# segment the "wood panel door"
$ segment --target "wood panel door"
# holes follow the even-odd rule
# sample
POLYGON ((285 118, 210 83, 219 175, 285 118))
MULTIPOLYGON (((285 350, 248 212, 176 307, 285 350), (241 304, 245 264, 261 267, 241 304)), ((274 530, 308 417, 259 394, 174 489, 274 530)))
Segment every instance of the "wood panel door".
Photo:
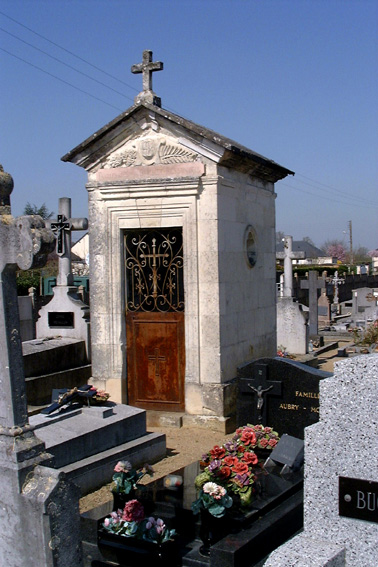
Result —
POLYGON ((184 341, 184 313, 159 313, 153 312, 151 313, 128 313, 126 318, 127 324, 127 336, 128 384, 129 404, 140 408, 167 411, 184 411, 184 397, 185 346, 184 341))
POLYGON ((127 378, 128 403, 137 407, 165 411, 183 411, 185 407, 185 348, 182 231, 175 228, 169 229, 134 231, 126 231, 124 245, 125 250, 127 378))

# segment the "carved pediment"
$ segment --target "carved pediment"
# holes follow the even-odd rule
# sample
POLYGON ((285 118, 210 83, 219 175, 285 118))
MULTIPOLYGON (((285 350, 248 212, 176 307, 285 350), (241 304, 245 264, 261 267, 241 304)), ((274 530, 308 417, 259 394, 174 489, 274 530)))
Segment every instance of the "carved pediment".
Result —
POLYGON ((135 166, 159 164, 170 164, 194 162, 199 160, 199 155, 178 143, 174 139, 159 135, 151 135, 132 140, 128 142, 109 156, 101 166, 105 168, 128 167, 135 166))

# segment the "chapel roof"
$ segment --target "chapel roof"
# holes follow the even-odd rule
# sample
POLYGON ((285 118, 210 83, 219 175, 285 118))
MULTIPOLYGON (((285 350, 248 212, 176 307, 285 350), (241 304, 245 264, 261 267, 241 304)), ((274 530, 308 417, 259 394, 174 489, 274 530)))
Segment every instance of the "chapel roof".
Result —
POLYGON ((152 112, 175 125, 179 125, 197 137, 208 140, 224 149, 223 154, 218 163, 223 166, 237 169, 265 180, 275 182, 289 175, 294 175, 294 172, 234 141, 214 131, 153 104, 142 101, 129 108, 62 157, 61 161, 83 164, 79 163, 81 155, 91 152, 91 147, 98 148, 102 140, 106 143, 108 139, 117 134, 122 124, 135 119, 135 115, 142 111, 152 112))

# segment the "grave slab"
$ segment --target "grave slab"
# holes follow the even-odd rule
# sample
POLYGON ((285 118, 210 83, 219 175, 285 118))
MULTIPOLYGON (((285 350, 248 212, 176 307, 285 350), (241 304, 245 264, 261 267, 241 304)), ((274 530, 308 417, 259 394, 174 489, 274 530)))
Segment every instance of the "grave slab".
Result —
POLYGON ((82 495, 98 488, 109 481, 112 477, 114 466, 118 460, 130 460, 134 466, 141 466, 146 462, 153 463, 166 455, 165 435, 146 432, 146 412, 130 406, 108 402, 105 406, 68 408, 51 415, 38 414, 30 417, 30 422, 37 432, 40 439, 44 442, 47 449, 54 457, 54 467, 62 472, 80 488, 82 495))

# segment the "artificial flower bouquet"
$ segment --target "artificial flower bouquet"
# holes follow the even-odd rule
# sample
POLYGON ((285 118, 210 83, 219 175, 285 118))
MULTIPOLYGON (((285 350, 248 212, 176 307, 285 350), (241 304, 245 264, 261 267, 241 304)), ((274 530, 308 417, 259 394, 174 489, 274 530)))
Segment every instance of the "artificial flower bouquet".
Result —
POLYGON ((121 536, 134 538, 152 543, 161 544, 172 541, 176 533, 174 529, 169 529, 161 518, 150 517, 146 518, 143 505, 138 500, 134 499, 127 502, 123 510, 119 509, 112 512, 109 516, 104 519, 102 525, 105 530, 110 533, 121 536))
POLYGON ((129 461, 119 461, 114 468, 112 492, 118 494, 128 494, 140 487, 140 482, 143 477, 147 475, 151 476, 154 474, 154 470, 150 465, 146 464, 140 469, 134 469, 129 461))
POLYGON ((102 389, 98 389, 92 386, 89 391, 91 392, 95 392, 93 396, 89 398, 89 401, 90 405, 102 405, 106 402, 107 402, 110 397, 109 393, 102 389))
POLYGON ((241 508, 248 508, 253 501, 254 485, 258 480, 258 475, 262 472, 263 463, 259 456, 259 450, 272 450, 279 441, 278 433, 271 428, 260 425, 247 425, 237 429, 232 439, 221 446, 216 445, 209 452, 202 456, 201 463, 203 470, 195 479, 195 486, 199 493, 197 500, 192 505, 193 512, 198 513, 203 507, 216 517, 221 517, 226 513, 226 509, 234 505, 241 508))

